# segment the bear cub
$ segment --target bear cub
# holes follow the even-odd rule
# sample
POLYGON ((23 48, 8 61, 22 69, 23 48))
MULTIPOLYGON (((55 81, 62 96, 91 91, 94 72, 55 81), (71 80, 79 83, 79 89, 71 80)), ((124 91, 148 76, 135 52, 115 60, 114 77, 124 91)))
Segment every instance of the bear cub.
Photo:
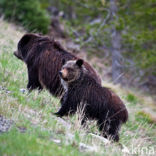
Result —
POLYGON ((128 118, 128 112, 125 106, 119 97, 113 92, 110 89, 103 87, 99 84, 87 73, 84 71, 86 70, 83 64, 84 63, 82 59, 77 59, 79 60, 74 60, 66 61, 68 62, 63 61, 64 66, 63 64, 61 71, 59 73, 61 80, 63 87, 64 85, 65 92, 61 100, 61 107, 57 113, 55 113, 57 116, 62 117, 62 116, 67 115, 74 114, 77 110, 78 109, 83 109, 83 115, 82 119, 81 124, 85 124, 85 121, 88 119, 97 120, 97 125, 105 138, 108 138, 115 141, 119 141, 119 130, 122 124, 126 122, 128 118))

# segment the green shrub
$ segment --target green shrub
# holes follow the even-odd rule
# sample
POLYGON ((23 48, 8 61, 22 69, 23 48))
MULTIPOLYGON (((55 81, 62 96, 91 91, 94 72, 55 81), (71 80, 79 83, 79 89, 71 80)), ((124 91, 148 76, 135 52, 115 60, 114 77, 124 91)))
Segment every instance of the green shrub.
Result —
POLYGON ((11 20, 16 21, 21 24, 27 29, 30 31, 40 32, 45 34, 46 33, 48 32, 48 27, 50 24, 50 18, 47 13, 45 9, 41 8, 41 4, 40 4, 39 0, 1 0, 0 3, 0 10, 1 14, 3 14, 5 18, 11 20))
POLYGON ((136 96, 132 95, 134 94, 129 93, 126 98, 127 101, 133 104, 136 104, 137 103, 137 99, 136 96))

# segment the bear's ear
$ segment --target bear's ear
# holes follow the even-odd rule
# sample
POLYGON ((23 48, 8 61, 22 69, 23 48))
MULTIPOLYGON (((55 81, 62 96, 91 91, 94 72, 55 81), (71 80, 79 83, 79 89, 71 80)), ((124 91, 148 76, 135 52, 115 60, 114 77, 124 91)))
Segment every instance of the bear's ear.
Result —
POLYGON ((25 34, 20 40, 18 43, 18 50, 20 50, 23 57, 24 59, 26 57, 28 50, 27 52, 28 48, 25 47, 31 42, 34 43, 32 41, 38 37, 40 36, 33 34, 25 34))
POLYGON ((82 59, 78 59, 76 62, 76 66, 77 64, 80 68, 82 66, 84 61, 82 59))
POLYGON ((25 34, 20 40, 18 44, 19 48, 22 48, 26 45, 32 40, 40 36, 33 34, 25 34))
POLYGON ((66 59, 62 59, 62 65, 64 65, 66 61, 64 60, 66 59))

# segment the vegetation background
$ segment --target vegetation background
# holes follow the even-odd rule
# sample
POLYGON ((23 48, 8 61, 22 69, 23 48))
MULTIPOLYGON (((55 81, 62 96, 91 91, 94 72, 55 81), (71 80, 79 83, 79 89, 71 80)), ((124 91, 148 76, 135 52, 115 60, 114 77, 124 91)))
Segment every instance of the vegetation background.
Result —
POLYGON ((156 0, 86 0, 78 0, 80 1, 69 0, 0 0, 0 75, 0 155, 75 155, 130 155, 134 154, 139 155, 148 155, 154 149, 156 153, 156 117, 155 115, 156 109, 154 100, 156 92, 156 0), (26 32, 34 32, 48 35, 58 40, 70 51, 88 60, 96 69, 100 74, 103 80, 103 85, 112 88, 119 94, 124 101, 130 114, 130 118, 126 125, 121 129, 121 140, 122 148, 115 144, 107 144, 103 139, 93 135, 93 133, 99 135, 95 125, 89 122, 89 127, 84 129, 80 126, 78 118, 79 114, 71 118, 59 119, 52 115, 51 112, 55 112, 59 107, 59 100, 51 96, 46 91, 39 93, 36 91, 28 94, 25 88, 27 81, 27 72, 24 64, 13 56, 14 51, 20 38, 26 32), (133 147, 137 147, 137 149, 133 151, 133 147), (145 146, 145 150, 140 150, 145 146))

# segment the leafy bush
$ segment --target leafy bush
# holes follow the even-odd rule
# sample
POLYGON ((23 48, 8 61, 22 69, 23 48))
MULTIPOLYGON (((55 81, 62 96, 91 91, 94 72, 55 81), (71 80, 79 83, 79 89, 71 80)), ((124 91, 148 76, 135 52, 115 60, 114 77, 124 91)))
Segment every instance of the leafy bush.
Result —
POLYGON ((50 18, 47 13, 45 9, 41 8, 41 4, 40 4, 39 0, 2 0, 0 2, 0 13, 4 15, 5 18, 10 20, 17 21, 17 22, 22 24, 24 27, 30 31, 35 31, 39 32, 44 33, 44 34, 48 32, 48 27, 50 24, 50 18))

